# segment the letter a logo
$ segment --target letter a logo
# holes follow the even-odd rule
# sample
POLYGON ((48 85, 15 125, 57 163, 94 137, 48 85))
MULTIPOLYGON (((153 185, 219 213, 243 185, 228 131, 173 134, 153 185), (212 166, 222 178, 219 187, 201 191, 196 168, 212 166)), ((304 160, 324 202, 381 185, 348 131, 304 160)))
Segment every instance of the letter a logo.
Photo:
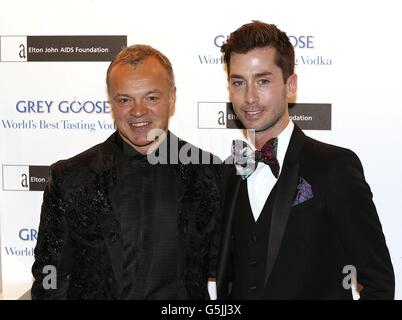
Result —
POLYGON ((24 188, 28 188, 29 187, 28 184, 28 178, 27 174, 23 173, 25 174, 22 174, 21 178, 22 178, 21 182, 21 186, 24 188))
POLYGON ((225 115, 223 111, 219 111, 218 113, 219 117, 218 119, 218 123, 220 126, 224 126, 226 125, 225 120, 225 115))
POLYGON ((52 289, 57 289, 57 271, 55 266, 53 265, 45 265, 42 271, 43 274, 48 274, 43 278, 42 283, 43 287, 45 290, 52 289))
POLYGON ((343 279, 342 284, 344 289, 347 290, 351 289, 352 288, 352 284, 355 284, 356 280, 357 272, 355 266, 351 265, 346 265, 343 269, 343 274, 347 274, 343 279))
POLYGON ((19 53, 19 57, 22 59, 26 59, 26 49, 24 45, 25 44, 20 44, 19 49, 20 49, 19 53))

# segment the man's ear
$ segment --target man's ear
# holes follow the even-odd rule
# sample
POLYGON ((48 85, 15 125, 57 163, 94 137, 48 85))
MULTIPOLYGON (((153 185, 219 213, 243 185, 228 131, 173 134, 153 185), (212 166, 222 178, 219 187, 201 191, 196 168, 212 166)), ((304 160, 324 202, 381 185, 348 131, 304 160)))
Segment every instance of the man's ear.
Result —
POLYGON ((294 74, 290 75, 287 80, 286 82, 287 92, 287 99, 290 100, 294 100, 296 96, 297 92, 297 76, 294 72, 294 74))
POLYGON ((169 97, 169 116, 171 116, 173 115, 175 111, 176 97, 176 87, 173 87, 170 92, 169 97))

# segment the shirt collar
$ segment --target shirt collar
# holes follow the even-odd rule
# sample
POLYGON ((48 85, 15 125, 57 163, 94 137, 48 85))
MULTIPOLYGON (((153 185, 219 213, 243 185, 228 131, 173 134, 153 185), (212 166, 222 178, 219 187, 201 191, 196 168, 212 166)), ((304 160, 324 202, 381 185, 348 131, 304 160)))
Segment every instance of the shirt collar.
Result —
MULTIPOLYGON (((278 136, 278 140, 277 159, 280 166, 280 173, 281 171, 283 166, 284 160, 290 141, 294 128, 294 124, 292 120, 290 120, 288 124, 285 128, 278 136)), ((259 162, 256 170, 258 170, 266 165, 262 162, 259 162)), ((255 149, 254 145, 253 147, 252 145, 253 149, 255 149)))
POLYGON ((287 149, 290 142, 291 136, 293 132, 294 128, 294 124, 292 120, 290 120, 287 126, 278 136, 278 144, 277 157, 280 167, 281 168, 282 168, 287 149))

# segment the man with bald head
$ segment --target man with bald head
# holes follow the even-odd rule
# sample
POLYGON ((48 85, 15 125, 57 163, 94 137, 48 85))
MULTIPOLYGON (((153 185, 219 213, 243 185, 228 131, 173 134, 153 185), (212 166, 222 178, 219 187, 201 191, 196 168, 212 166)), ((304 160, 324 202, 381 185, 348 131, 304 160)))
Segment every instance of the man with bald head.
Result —
POLYGON ((40 299, 208 299, 208 278, 215 277, 217 249, 212 237, 219 221, 217 214, 220 203, 220 194, 217 184, 219 166, 212 165, 220 160, 180 139, 168 130, 169 118, 174 110, 176 95, 174 75, 171 64, 167 57, 154 48, 144 45, 134 45, 121 51, 110 65, 107 72, 107 89, 117 129, 106 141, 72 158, 58 162, 51 166, 50 178, 44 194, 38 238, 35 250, 35 262, 32 269, 35 279, 32 289, 32 298, 40 299), (43 268, 48 265, 54 266, 57 271, 57 288, 49 288, 43 268))

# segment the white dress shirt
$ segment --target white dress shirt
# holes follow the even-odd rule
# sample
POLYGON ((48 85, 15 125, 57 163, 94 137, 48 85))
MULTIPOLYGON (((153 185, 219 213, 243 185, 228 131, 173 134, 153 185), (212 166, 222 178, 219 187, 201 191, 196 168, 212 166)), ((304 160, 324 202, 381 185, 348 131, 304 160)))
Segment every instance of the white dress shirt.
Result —
MULTIPOLYGON (((277 179, 273 174, 269 166, 263 162, 259 162, 255 171, 247 180, 247 187, 250 204, 255 221, 257 221, 259 217, 267 199, 275 184, 277 179)), ((294 128, 294 124, 291 120, 286 128, 278 135, 277 159, 280 166, 279 176, 281 173, 285 156, 290 140, 294 128)))
MULTIPOLYGON (((264 163, 260 162, 252 175, 247 180, 247 187, 250 204, 255 221, 257 221, 265 204, 265 203, 277 180, 273 174, 269 166, 264 163)), ((290 121, 286 128, 279 134, 278 138, 277 159, 280 166, 279 176, 280 176, 285 156, 294 127, 293 121, 290 121)), ((216 283, 212 281, 208 281, 208 289, 211 300, 215 300, 217 296, 216 291, 216 283)), ((251 143, 251 147, 255 149, 255 148, 251 143)))

